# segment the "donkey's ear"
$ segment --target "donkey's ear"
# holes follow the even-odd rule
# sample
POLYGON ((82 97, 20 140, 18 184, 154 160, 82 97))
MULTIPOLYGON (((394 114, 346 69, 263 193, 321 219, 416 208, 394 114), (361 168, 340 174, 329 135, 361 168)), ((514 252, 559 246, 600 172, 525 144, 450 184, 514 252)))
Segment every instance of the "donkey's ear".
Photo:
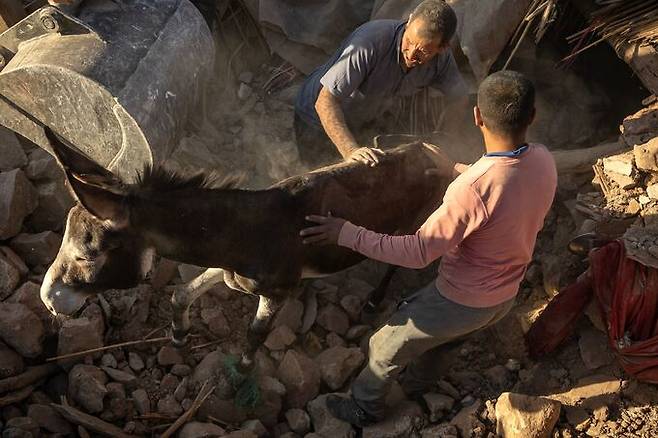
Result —
POLYGON ((111 173, 81 153, 47 127, 45 132, 58 162, 63 169, 71 192, 80 204, 90 213, 99 219, 110 222, 118 226, 125 224, 128 218, 128 213, 124 201, 126 197, 124 193, 122 183, 111 173))

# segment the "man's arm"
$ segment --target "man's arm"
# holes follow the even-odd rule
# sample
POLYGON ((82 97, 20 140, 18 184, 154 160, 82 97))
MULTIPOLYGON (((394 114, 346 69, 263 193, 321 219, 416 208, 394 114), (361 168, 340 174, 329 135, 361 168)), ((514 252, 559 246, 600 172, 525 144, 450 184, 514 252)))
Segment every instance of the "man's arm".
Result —
POLYGON ((338 99, 329 92, 326 88, 322 87, 315 105, 316 110, 323 127, 328 136, 335 145, 343 158, 347 159, 359 146, 354 136, 348 127, 341 107, 338 99))

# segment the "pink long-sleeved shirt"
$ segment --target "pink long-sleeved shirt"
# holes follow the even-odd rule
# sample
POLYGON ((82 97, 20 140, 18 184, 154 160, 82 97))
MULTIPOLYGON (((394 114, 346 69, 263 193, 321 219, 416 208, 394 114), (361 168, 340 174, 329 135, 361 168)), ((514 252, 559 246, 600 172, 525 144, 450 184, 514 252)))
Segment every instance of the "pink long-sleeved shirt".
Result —
POLYGON ((436 285, 441 294, 450 300, 469 307, 491 307, 511 299, 515 296, 533 252, 537 234, 542 227, 553 200, 557 183, 557 174, 552 154, 541 144, 531 144, 527 150, 518 157, 483 157, 468 168, 455 166, 461 173, 446 190, 442 204, 413 235, 395 236, 380 234, 346 222, 340 233, 338 244, 380 261, 410 268, 422 268, 442 256, 436 285))

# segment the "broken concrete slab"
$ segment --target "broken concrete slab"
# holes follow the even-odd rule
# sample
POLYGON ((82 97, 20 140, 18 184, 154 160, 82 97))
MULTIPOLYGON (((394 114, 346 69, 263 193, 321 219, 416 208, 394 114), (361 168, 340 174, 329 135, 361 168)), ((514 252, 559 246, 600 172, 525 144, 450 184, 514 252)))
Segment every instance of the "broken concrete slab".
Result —
POLYGON ((552 432, 560 416, 561 406, 559 402, 546 398, 506 392, 500 395, 496 404, 496 433, 507 438, 548 438, 552 436, 552 432))
POLYGON ((4 240, 12 237, 19 233, 23 224, 24 219, 36 209, 38 200, 36 190, 21 170, 17 169, 12 171, 0 173, 0 240, 4 240))

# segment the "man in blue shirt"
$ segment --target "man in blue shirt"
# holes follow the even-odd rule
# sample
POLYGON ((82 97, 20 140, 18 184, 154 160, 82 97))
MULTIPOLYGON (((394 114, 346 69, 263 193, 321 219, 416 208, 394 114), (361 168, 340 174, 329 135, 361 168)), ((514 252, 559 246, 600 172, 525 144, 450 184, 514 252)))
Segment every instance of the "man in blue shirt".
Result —
POLYGON ((381 151, 364 146, 355 135, 364 124, 380 117, 394 96, 410 96, 430 86, 439 90, 447 97, 449 113, 457 113, 457 108, 466 107, 467 90, 450 49, 450 41, 456 31, 457 19, 451 7, 443 0, 425 0, 413 11, 408 21, 388 20, 375 20, 364 24, 355 30, 342 44, 333 56, 308 77, 298 95, 295 107, 294 131, 301 160, 312 167, 328 163, 337 157, 336 150, 344 160, 354 160, 375 166, 381 151))

